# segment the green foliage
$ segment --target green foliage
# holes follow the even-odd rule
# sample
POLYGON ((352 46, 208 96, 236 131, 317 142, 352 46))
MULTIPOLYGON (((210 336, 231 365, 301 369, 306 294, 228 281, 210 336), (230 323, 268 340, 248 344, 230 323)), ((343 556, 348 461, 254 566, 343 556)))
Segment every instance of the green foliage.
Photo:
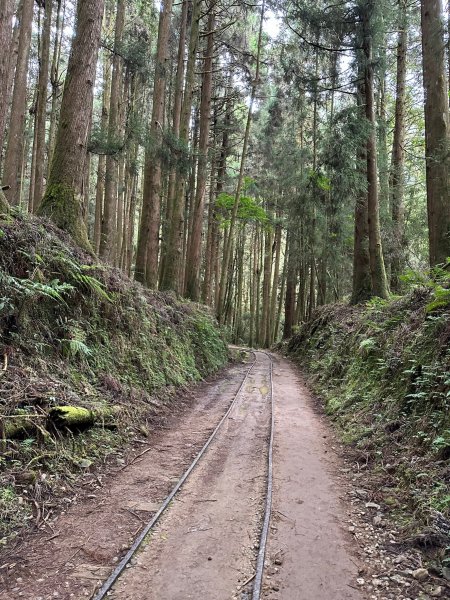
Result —
POLYGON ((18 302, 23 302, 25 299, 38 301, 42 297, 66 304, 64 296, 69 293, 74 289, 71 284, 55 279, 45 283, 26 278, 19 278, 12 276, 0 271, 0 285, 7 294, 0 296, 0 314, 3 312, 10 312, 18 302))
MULTIPOLYGON (((270 221, 269 220, 266 212, 256 199, 248 196, 240 196, 239 205, 237 213, 237 218, 244 223, 255 222, 266 224, 270 221)), ((226 193, 221 193, 216 200, 216 207, 221 211, 222 221, 222 226, 226 226, 230 223, 231 213, 235 204, 235 197, 226 193)))
POLYGON ((23 525, 26 519, 30 518, 32 512, 29 504, 23 501, 23 498, 19 499, 15 490, 11 485, 0 487, 0 547, 6 543, 8 538, 7 536, 18 526, 23 525))
POLYGON ((88 357, 93 354, 92 350, 86 345, 86 334, 83 330, 76 326, 72 326, 69 331, 70 335, 67 339, 60 339, 59 341, 61 345, 63 353, 69 358, 84 357, 88 357))
POLYGON ((70 282, 82 290, 91 292, 100 299, 110 302, 112 301, 111 296, 105 291, 105 284, 95 277, 87 273, 100 270, 103 268, 96 265, 92 265, 80 264, 74 261, 69 257, 63 254, 61 254, 56 257, 59 265, 65 269, 66 275, 70 282))
POLYGON ((423 287, 432 291, 432 299, 427 305, 427 312, 432 312, 438 309, 450 306, 450 258, 444 267, 435 267, 429 271, 421 272, 409 270, 400 278, 407 287, 412 288, 423 287))

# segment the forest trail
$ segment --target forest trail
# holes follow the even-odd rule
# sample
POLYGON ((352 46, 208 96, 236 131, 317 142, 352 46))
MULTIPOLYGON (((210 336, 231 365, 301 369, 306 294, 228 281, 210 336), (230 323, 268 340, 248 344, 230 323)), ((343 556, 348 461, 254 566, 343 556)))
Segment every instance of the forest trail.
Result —
MULTIPOLYGON (((209 600, 251 599, 252 578, 265 502, 268 444, 270 429, 270 356, 262 352, 255 352, 255 364, 223 425, 202 459, 138 553, 118 581, 109 597, 122 600, 186 600, 193 597, 209 600)), ((70 508, 44 533, 28 537, 9 559, 17 561, 18 568, 0 596, 1 600, 93 597, 100 581, 105 580, 140 528, 147 521, 191 461, 229 406, 245 376, 248 365, 234 365, 214 381, 201 386, 189 410, 177 416, 150 440, 149 450, 70 508)), ((275 414, 273 510, 267 550, 262 597, 277 600, 356 600, 364 597, 354 588, 358 569, 343 528, 345 510, 339 497, 343 495, 332 474, 337 460, 327 446, 327 431, 294 367, 282 357, 272 357, 275 414)))

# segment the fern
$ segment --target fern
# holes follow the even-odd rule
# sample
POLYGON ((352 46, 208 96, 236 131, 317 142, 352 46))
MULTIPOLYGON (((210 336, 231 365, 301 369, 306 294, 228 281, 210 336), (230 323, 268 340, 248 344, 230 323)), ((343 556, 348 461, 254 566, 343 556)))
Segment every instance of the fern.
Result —
POLYGON ((80 356, 88 357, 93 354, 92 350, 87 346, 86 341, 86 336, 85 332, 81 329, 77 327, 72 327, 69 333, 69 337, 65 339, 60 339, 58 340, 60 343, 64 354, 71 358, 81 355, 80 356))
POLYGON ((106 290, 104 284, 96 278, 86 273, 99 267, 88 265, 81 265, 64 255, 61 255, 57 258, 59 263, 68 267, 67 274, 68 278, 86 290, 91 292, 95 295, 109 302, 113 302, 106 290))
MULTIPOLYGON (((33 298, 46 297, 62 303, 66 304, 63 295, 73 290, 73 286, 68 283, 60 282, 57 278, 47 283, 14 277, 3 272, 0 272, 0 284, 10 288, 10 294, 14 294, 20 298, 33 298)), ((2 299, 6 301, 7 297, 2 299)))
POLYGON ((82 272, 72 272, 72 279, 80 284, 86 289, 92 292, 99 297, 109 302, 112 302, 112 300, 108 293, 106 292, 104 284, 94 277, 86 274, 82 272))

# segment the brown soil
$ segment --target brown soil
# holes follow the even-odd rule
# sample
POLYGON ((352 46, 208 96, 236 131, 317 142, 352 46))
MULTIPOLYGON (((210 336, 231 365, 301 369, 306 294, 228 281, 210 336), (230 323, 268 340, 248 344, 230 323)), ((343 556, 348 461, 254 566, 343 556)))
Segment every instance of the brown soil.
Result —
POLYGON ((355 600, 363 598, 359 590, 355 589, 358 572, 358 561, 351 548, 352 536, 344 531, 343 524, 346 520, 345 508, 340 499, 341 492, 332 474, 336 472, 337 458, 330 450, 330 432, 316 411, 313 401, 296 368, 284 359, 274 357, 275 440, 274 445, 274 487, 271 535, 269 539, 266 558, 266 573, 263 597, 272 600, 355 600))
MULTIPOLYGON (((255 367, 229 417, 210 448, 156 528, 116 585, 110 597, 119 600, 186 600, 193 597, 211 600, 249 600, 264 502, 270 410, 269 383, 270 361, 266 354, 257 352, 255 367)), ((101 580, 105 579, 138 532, 185 469, 229 405, 244 376, 246 366, 235 366, 217 381, 202 387, 189 413, 172 419, 165 430, 155 434, 149 442, 149 451, 93 492, 92 497, 72 506, 51 525, 53 530, 28 537, 14 555, 0 561, 0 570, 5 588, 0 594, 0 600, 91 597, 101 580)), ((332 474, 341 465, 327 442, 327 431, 295 369, 284 359, 276 358, 274 366, 275 425, 274 498, 263 597, 274 600, 356 600, 364 598, 357 585, 358 562, 350 546, 351 535, 343 527, 345 508, 340 499, 346 491, 332 474)))

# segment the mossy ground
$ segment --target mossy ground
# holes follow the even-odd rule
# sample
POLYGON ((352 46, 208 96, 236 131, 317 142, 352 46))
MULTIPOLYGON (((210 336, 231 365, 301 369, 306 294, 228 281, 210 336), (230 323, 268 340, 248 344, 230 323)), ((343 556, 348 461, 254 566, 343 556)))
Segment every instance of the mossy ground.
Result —
POLYGON ((165 411, 177 409, 176 389, 205 377, 225 364, 228 357, 227 347, 214 319, 204 307, 179 300, 173 295, 148 291, 116 270, 97 264, 92 256, 73 244, 72 239, 45 220, 17 215, 0 224, 0 368, 0 415, 4 422, 13 415, 26 414, 34 421, 34 433, 23 433, 20 440, 0 440, 0 544, 27 522, 38 501, 57 495, 67 495, 67 488, 83 470, 101 462, 139 432, 146 434, 165 411), (113 406, 119 408, 114 425, 87 429, 81 434, 48 432, 42 415, 55 406, 77 406, 97 411, 113 406))
POLYGON ((340 428, 343 439, 352 449, 352 457, 371 475, 379 502, 390 508, 395 519, 404 526, 405 536, 411 536, 434 527, 437 510, 445 520, 450 518, 450 307, 441 305, 432 311, 433 291, 422 288, 402 298, 389 301, 373 301, 365 306, 355 307, 340 305, 325 307, 319 310, 312 321, 304 326, 288 345, 288 352, 306 368, 315 391, 323 398, 325 408, 340 428))

